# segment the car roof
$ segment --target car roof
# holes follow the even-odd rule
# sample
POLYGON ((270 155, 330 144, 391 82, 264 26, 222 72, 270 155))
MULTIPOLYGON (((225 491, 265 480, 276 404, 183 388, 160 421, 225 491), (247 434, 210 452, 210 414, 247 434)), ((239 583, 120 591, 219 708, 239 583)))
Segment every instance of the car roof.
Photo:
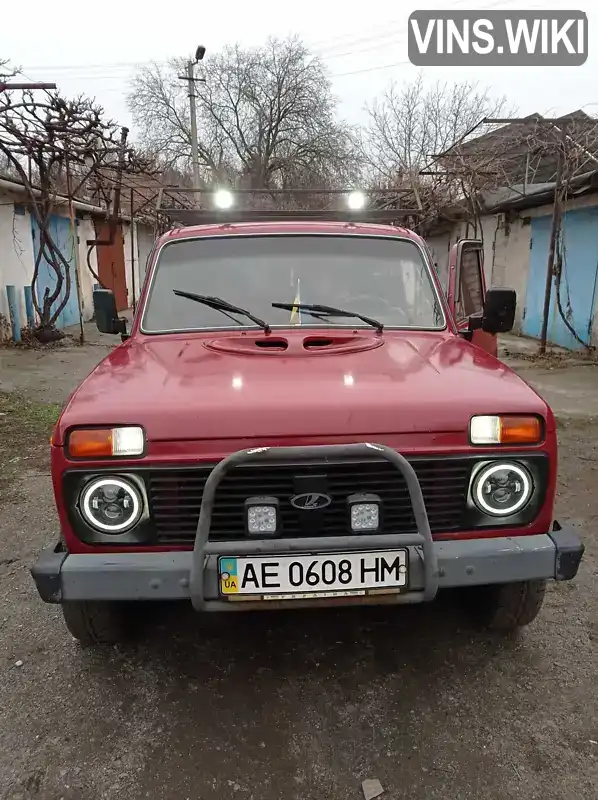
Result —
POLYGON ((421 244, 423 241, 419 235, 409 229, 386 224, 327 221, 263 221, 213 224, 180 227, 171 230, 161 236, 158 245, 172 240, 210 236, 300 234, 357 235, 386 236, 406 238, 421 244))

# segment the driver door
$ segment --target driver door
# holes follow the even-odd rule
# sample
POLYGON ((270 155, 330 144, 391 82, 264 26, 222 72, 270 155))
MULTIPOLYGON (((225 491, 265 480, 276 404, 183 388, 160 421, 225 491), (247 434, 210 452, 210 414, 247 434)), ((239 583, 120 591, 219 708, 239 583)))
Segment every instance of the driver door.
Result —
MULTIPOLYGON (((448 304, 459 331, 464 331, 468 329, 470 316, 482 312, 484 304, 486 291, 483 266, 483 242, 475 239, 462 239, 451 248, 449 261, 448 304)), ((498 352, 497 336, 478 329, 473 332, 472 343, 496 357, 498 352)))

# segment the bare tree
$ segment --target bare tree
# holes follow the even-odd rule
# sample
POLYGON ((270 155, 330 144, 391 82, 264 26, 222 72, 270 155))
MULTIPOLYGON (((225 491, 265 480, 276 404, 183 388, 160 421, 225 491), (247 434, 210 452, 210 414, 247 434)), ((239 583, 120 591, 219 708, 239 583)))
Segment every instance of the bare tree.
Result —
POLYGON ((10 60, 0 58, 0 83, 4 82, 16 76, 20 72, 19 68, 10 65, 10 60))
MULTIPOLYGON (((271 39, 264 46, 252 48, 229 47, 206 60, 201 81, 196 82, 198 114, 199 154, 205 181, 226 180, 254 189, 283 188, 291 185, 338 184, 356 173, 357 160, 350 127, 335 119, 336 104, 326 72, 320 60, 312 56, 298 39, 281 40, 271 39)), ((187 87, 179 77, 185 70, 185 60, 173 59, 166 69, 154 65, 141 71, 134 80, 129 105, 145 146, 173 165, 188 170, 191 147, 187 87)))
POLYGON ((20 90, 0 92, 0 153, 27 191, 29 209, 39 231, 39 246, 35 259, 32 283, 32 299, 40 321, 36 333, 40 339, 58 338, 55 323, 69 299, 71 290, 71 274, 68 257, 59 247, 52 234, 51 217, 65 197, 72 198, 82 191, 90 177, 100 173, 100 167, 117 161, 130 168, 135 162, 135 154, 130 150, 124 151, 115 124, 103 118, 103 109, 83 96, 67 102, 55 92, 20 90), (47 287, 41 299, 38 292, 39 270, 44 259, 56 277, 53 291, 47 287))
POLYGON ((368 118, 362 137, 362 151, 371 182, 384 187, 411 188, 416 206, 423 214, 432 207, 451 201, 451 196, 463 191, 459 177, 448 175, 446 166, 440 170, 443 174, 433 176, 420 174, 422 170, 435 164, 437 156, 464 139, 486 116, 497 116, 505 111, 505 98, 496 100, 491 97, 488 91, 479 89, 476 84, 465 82, 452 85, 438 83, 426 89, 421 74, 414 82, 400 87, 393 83, 385 93, 367 108, 368 118))

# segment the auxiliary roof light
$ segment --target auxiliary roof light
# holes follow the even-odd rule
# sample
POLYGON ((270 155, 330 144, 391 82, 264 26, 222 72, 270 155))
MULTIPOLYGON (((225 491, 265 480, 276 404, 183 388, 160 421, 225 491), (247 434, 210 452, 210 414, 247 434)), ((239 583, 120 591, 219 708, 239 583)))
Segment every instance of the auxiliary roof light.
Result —
POLYGON ((349 209, 353 211, 357 211, 363 209, 365 206, 367 201, 366 197, 364 193, 360 191, 352 191, 348 196, 347 201, 349 209))
POLYGON ((250 497, 245 501, 246 529, 247 534, 251 536, 259 536, 263 537, 276 535, 279 523, 279 501, 273 497, 250 497))
POLYGON ((350 522, 352 533, 368 533, 377 531, 380 527, 381 505, 381 501, 380 497, 374 494, 355 494, 347 497, 347 503, 349 508, 350 522))
POLYGON ((216 207, 221 210, 226 210, 231 208, 234 204, 234 198, 233 193, 226 189, 218 189, 214 194, 214 203, 216 207))

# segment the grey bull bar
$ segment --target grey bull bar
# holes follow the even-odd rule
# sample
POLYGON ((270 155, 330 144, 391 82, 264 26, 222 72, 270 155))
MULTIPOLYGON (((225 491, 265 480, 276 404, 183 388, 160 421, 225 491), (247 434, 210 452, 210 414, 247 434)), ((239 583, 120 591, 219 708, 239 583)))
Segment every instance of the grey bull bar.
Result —
POLYGON ((421 488, 415 471, 405 457, 389 447, 373 443, 354 443, 356 444, 279 447, 262 447, 238 451, 223 459, 211 472, 204 487, 191 564, 190 587, 191 602, 196 610, 203 611, 231 606, 227 601, 206 600, 204 587, 205 565, 209 556, 243 556, 265 553, 332 552, 341 548, 350 550, 416 547, 423 554, 423 590, 402 592, 402 602, 429 602, 435 598, 439 587, 438 562, 421 488), (405 478, 418 533, 408 534, 379 534, 308 538, 248 540, 229 542, 210 542, 209 537, 212 515, 217 487, 226 474, 236 466, 253 462, 281 463, 336 459, 364 458, 382 458, 391 463, 405 478))

